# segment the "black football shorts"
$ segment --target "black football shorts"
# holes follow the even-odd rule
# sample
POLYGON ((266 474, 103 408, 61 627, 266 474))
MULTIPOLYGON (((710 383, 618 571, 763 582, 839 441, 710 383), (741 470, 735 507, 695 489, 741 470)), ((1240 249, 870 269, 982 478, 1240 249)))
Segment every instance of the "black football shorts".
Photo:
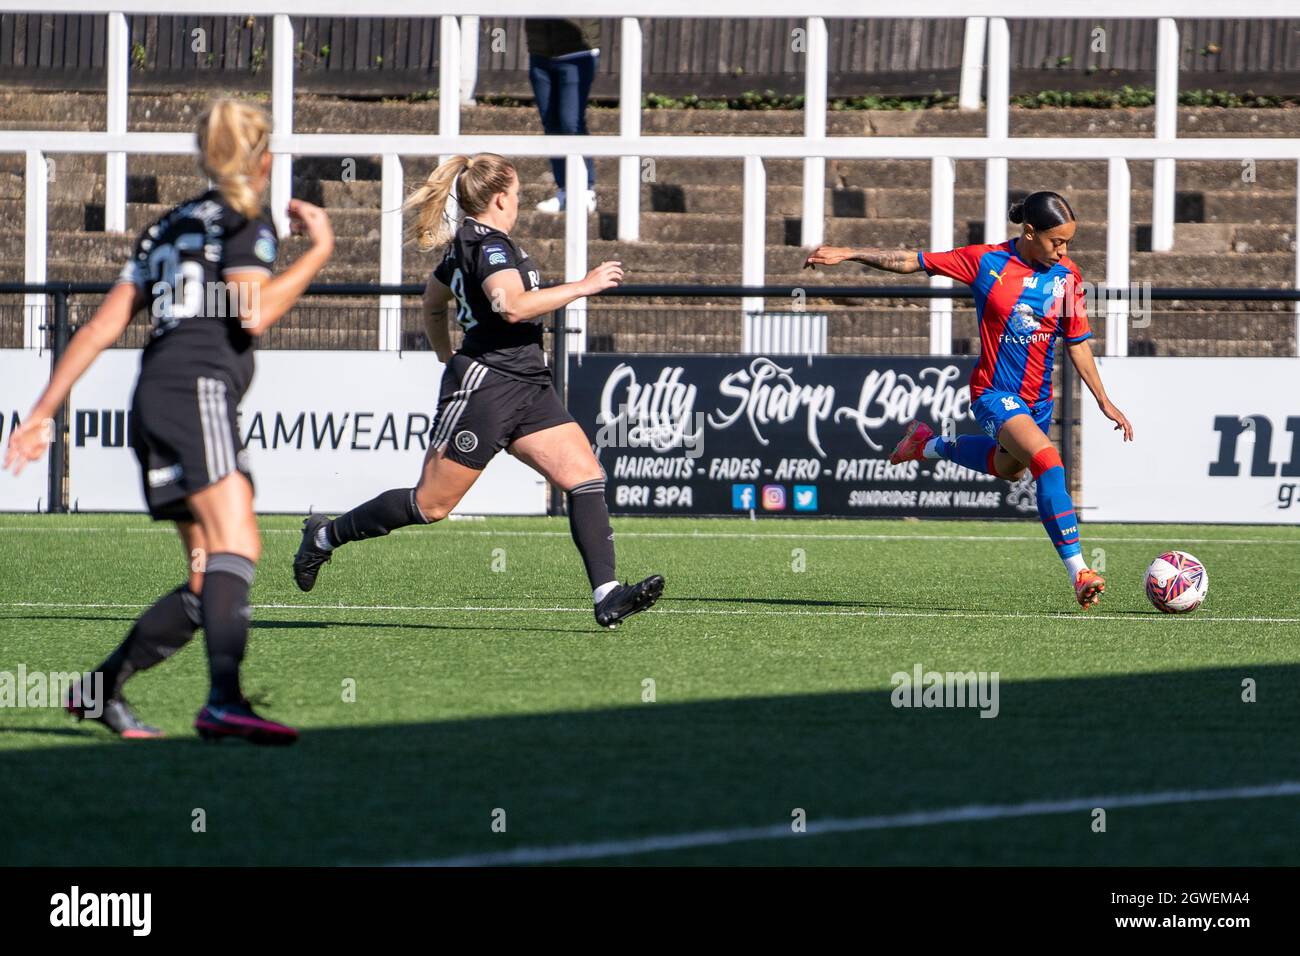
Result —
POLYGON ((142 472, 144 496, 151 516, 156 520, 194 520, 185 499, 237 470, 252 480, 245 451, 238 432, 236 415, 239 398, 231 382, 219 376, 195 375, 191 377, 149 377, 140 379, 133 398, 131 443, 142 472))
POLYGON ((467 356, 454 353, 443 375, 436 418, 431 431, 431 444, 434 449, 446 448, 446 457, 469 468, 483 470, 496 453, 517 439, 541 430, 574 421, 552 384, 527 382, 507 376, 467 356))

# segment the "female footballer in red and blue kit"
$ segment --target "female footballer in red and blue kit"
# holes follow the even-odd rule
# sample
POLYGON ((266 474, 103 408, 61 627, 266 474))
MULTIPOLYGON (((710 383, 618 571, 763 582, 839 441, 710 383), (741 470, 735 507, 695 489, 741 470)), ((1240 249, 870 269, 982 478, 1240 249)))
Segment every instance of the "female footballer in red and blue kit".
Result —
POLYGON ((1022 225, 1021 236, 999 244, 972 245, 941 253, 821 247, 808 256, 805 266, 834 265, 849 259, 901 275, 918 271, 948 276, 972 287, 980 331, 980 356, 970 382, 971 410, 984 434, 945 439, 919 419, 910 423, 891 456, 891 463, 942 458, 984 473, 1014 481, 1028 468, 1035 478, 1039 516, 1074 585, 1077 600, 1085 609, 1097 603, 1105 585, 1101 575, 1088 568, 1082 554, 1078 524, 1060 455, 1048 437, 1054 404, 1051 381, 1058 337, 1066 341, 1066 351, 1107 418, 1114 422, 1126 442, 1133 439, 1132 425, 1106 395, 1087 340, 1091 338, 1080 271, 1065 254, 1078 226, 1069 202, 1054 192, 1040 191, 1011 206, 1009 221, 1022 225))

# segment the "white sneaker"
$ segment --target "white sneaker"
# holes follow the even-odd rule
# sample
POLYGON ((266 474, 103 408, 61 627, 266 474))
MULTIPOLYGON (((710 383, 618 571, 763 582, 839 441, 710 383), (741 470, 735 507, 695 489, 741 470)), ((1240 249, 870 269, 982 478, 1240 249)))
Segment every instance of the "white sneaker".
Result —
MULTIPOLYGON (((539 202, 535 207, 537 211, 548 213, 558 213, 564 211, 566 205, 564 191, 560 190, 556 196, 539 202)), ((598 205, 597 193, 592 189, 587 189, 586 194, 588 212, 596 212, 598 205)))

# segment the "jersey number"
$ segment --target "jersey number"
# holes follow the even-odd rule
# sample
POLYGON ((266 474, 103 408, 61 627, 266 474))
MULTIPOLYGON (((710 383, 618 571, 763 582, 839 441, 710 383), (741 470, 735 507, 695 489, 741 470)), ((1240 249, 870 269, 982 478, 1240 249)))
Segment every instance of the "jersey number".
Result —
POLYGON ((152 250, 149 256, 149 272, 158 278, 151 289, 154 297, 153 314, 160 329, 168 329, 174 326, 181 320, 199 315, 204 306, 204 269, 199 262, 192 260, 181 261, 176 247, 171 244, 163 244, 152 250))
POLYGON ((473 315, 471 307, 466 298, 464 286, 464 274, 458 267, 453 273, 450 287, 458 302, 456 321, 466 333, 478 323, 473 315))

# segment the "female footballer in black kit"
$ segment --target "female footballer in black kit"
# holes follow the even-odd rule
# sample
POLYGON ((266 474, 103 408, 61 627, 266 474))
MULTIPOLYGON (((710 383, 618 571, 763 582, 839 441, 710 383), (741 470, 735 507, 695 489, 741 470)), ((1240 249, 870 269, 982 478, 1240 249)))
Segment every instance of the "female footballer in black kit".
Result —
POLYGON ((518 217, 519 181, 513 166, 499 155, 485 154, 455 156, 438 166, 405 206, 417 209, 416 228, 420 248, 446 250, 425 288, 424 311, 429 340, 445 368, 430 444, 417 486, 390 490, 333 520, 314 514, 305 519, 302 542, 293 563, 296 584, 304 591, 313 589, 319 569, 343 543, 387 534, 400 527, 442 520, 450 513, 498 451, 505 449, 567 493, 572 537, 582 557, 593 592, 595 618, 602 627, 615 627, 622 619, 653 606, 663 591, 664 579, 656 574, 630 586, 615 579, 615 551, 605 496, 605 476, 581 427, 572 419, 556 391, 543 348, 540 318, 575 300, 617 285, 623 277, 619 262, 604 262, 580 281, 542 288, 538 268, 508 235, 518 217), (461 348, 452 355, 445 313, 453 297, 457 304, 456 320, 465 332, 461 348), (465 220, 454 224, 446 210, 453 190, 465 220))
POLYGON ((335 238, 323 210, 295 199, 287 209, 296 231, 305 231, 313 244, 288 269, 273 278, 270 272, 278 253, 276 234, 261 200, 271 170, 270 120, 262 109, 232 100, 218 100, 200 116, 197 131, 200 165, 217 187, 175 207, 144 231, 118 281, 90 322, 75 335, 27 420, 12 434, 4 465, 18 469, 42 456, 51 438, 50 422, 75 383, 101 353, 119 338, 136 312, 148 304, 154 322, 132 401, 132 444, 142 472, 145 499, 152 518, 175 522, 185 547, 190 579, 144 611, 126 638, 99 667, 105 700, 96 700, 93 686, 70 695, 65 707, 77 717, 96 719, 124 738, 158 737, 162 732, 139 721, 122 695, 122 686, 133 675, 173 655, 204 627, 211 683, 210 697, 194 722, 204 738, 240 737, 259 744, 293 744, 298 731, 255 714, 240 690, 239 673, 248 637, 250 615, 249 594, 260 549, 251 478, 237 428, 237 407, 253 375, 253 340, 285 315, 331 255, 335 238))

